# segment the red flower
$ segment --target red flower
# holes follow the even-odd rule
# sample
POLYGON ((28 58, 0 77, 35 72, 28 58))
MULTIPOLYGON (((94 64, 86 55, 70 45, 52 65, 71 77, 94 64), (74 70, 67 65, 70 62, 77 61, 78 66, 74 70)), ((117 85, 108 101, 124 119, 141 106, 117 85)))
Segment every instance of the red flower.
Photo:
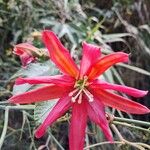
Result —
POLYGON ((83 56, 81 61, 80 70, 76 65, 70 55, 68 50, 63 46, 55 34, 51 31, 45 30, 42 35, 44 43, 49 51, 50 57, 52 61, 56 64, 63 74, 61 75, 41 77, 27 78, 20 78, 16 80, 16 84, 22 84, 26 83, 33 84, 48 84, 47 86, 21 94, 12 97, 8 100, 12 103, 21 103, 19 104, 37 102, 51 99, 55 98, 59 98, 57 103, 49 114, 45 120, 39 127, 36 131, 35 136, 39 138, 43 136, 49 126, 66 112, 68 109, 72 108, 72 113, 70 129, 69 140, 70 150, 82 150, 84 146, 84 142, 85 130, 88 117, 100 127, 108 140, 112 141, 112 136, 111 132, 109 128, 108 122, 105 116, 105 111, 104 106, 109 106, 120 110, 129 113, 138 114, 142 114, 149 113, 150 110, 144 106, 129 99, 115 94, 110 92, 109 90, 114 90, 125 93, 131 96, 137 97, 141 97, 147 94, 147 91, 143 91, 139 90, 129 87, 113 84, 107 83, 97 78, 102 74, 109 68, 113 65, 120 62, 128 62, 128 54, 122 52, 118 52, 102 57, 101 56, 100 48, 91 44, 83 43, 83 56))
POLYGON ((28 43, 23 43, 16 45, 13 50, 13 53, 19 56, 20 56, 21 62, 23 67, 25 67, 30 63, 34 61, 35 61, 36 57, 35 56, 40 54, 39 51, 39 49, 28 43))

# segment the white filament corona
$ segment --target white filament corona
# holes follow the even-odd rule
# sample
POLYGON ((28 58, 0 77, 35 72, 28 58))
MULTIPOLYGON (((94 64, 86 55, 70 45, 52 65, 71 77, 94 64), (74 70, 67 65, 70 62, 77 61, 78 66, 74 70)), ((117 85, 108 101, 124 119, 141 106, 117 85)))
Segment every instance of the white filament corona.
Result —
POLYGON ((93 102, 94 98, 92 94, 86 89, 86 86, 90 83, 87 82, 88 78, 87 75, 86 77, 85 75, 83 80, 79 80, 75 83, 74 87, 75 89, 71 92, 69 94, 70 97, 72 97, 71 100, 74 104, 75 103, 77 99, 78 104, 81 104, 82 102, 83 92, 87 97, 89 102, 93 102))
POLYGON ((73 91, 69 93, 69 96, 73 96, 79 89, 77 89, 73 90, 73 91))
POLYGON ((86 89, 83 90, 83 91, 88 98, 89 102, 93 102, 94 99, 92 94, 86 89))
POLYGON ((82 88, 81 90, 79 90, 77 94, 73 97, 72 97, 71 101, 72 99, 72 102, 75 102, 78 97, 79 97, 82 92, 82 88))
POLYGON ((80 96, 79 94, 78 104, 81 104, 82 100, 82 97, 83 93, 81 92, 80 96))

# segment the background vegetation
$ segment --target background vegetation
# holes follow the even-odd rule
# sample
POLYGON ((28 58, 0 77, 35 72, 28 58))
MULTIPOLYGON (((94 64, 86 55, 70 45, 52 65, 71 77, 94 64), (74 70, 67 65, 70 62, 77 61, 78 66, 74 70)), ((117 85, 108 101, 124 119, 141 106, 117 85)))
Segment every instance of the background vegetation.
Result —
MULTIPOLYGON (((150 25, 150 1, 148 0, 56 0, 45 0, 41 1, 35 0, 0 0, 0 100, 3 101, 7 100, 11 95, 15 78, 21 74, 26 74, 26 76, 36 75, 37 70, 33 71, 34 66, 39 67, 40 71, 45 73, 41 67, 41 60, 36 64, 32 64, 27 72, 23 69, 19 72, 21 64, 20 63, 19 58, 12 54, 12 49, 13 45, 23 42, 31 42, 39 48, 44 47, 40 41, 39 32, 44 29, 50 29, 57 33, 74 58, 78 63, 81 57, 81 43, 85 40, 91 43, 94 43, 103 47, 103 53, 107 54, 113 51, 125 51, 123 52, 131 53, 129 65, 120 64, 108 71, 103 77, 110 82, 116 82, 120 84, 124 84, 141 89, 150 89, 150 25)), ((31 106, 19 108, 15 107, 8 107, 7 104, 0 104, 0 130, 2 133, 0 140, 0 145, 3 145, 2 149, 6 150, 11 149, 21 149, 25 150, 32 149, 53 149, 68 149, 67 137, 68 133, 67 128, 68 127, 67 116, 58 121, 49 132, 49 136, 45 135, 41 140, 34 139, 33 133, 36 126, 33 115, 33 107, 31 106)), ((118 129, 126 140, 137 142, 141 142, 150 145, 150 130, 141 130, 133 129, 124 125, 117 125, 118 129)), ((93 125, 89 123, 89 129, 90 133, 87 133, 86 140, 86 146, 105 141, 100 130, 93 125)), ((119 117, 133 118, 149 122, 150 120, 150 115, 133 116, 113 110, 109 110, 119 117)), ((130 144, 123 145, 123 146, 116 144, 113 149, 134 149, 130 144)), ((146 97, 139 100, 138 101, 150 108, 149 94, 146 97)), ((94 149, 111 149, 113 147, 108 144, 97 147, 92 148, 94 149)), ((46 71, 48 65, 45 61, 44 66, 46 71)), ((118 138, 114 133, 114 138, 118 140, 118 138)), ((50 75, 53 72, 49 72, 50 75)))

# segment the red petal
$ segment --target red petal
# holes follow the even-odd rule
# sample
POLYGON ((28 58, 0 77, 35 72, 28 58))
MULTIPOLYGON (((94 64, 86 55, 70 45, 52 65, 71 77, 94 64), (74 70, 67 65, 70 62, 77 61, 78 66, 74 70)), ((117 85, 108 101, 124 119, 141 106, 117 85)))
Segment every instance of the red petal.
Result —
POLYGON ((79 71, 76 65, 70 55, 68 50, 63 46, 55 34, 51 31, 46 30, 44 31, 43 32, 43 41, 48 49, 49 51, 50 56, 54 63, 59 67, 61 71, 67 74, 68 74, 73 77, 77 78, 79 73, 79 71))
POLYGON ((91 120, 100 126, 100 127, 104 133, 106 137, 109 141, 113 141, 111 132, 109 127, 108 122, 105 116, 105 112, 103 104, 98 100, 97 100, 95 97, 94 102, 89 103, 87 106, 88 114, 91 120))
POLYGON ((70 129, 69 140, 69 144, 70 150, 83 150, 85 138, 85 132, 87 120, 87 113, 86 106, 84 102, 80 103, 82 104, 75 103, 73 106, 72 111, 72 115, 70 129))
POLYGON ((95 89, 105 89, 114 90, 125 93, 131 96, 136 97, 141 97, 145 96, 148 92, 148 91, 139 90, 134 88, 121 85, 113 84, 103 81, 99 80, 94 80, 91 86, 91 87, 95 89))
POLYGON ((24 54, 20 55, 21 63, 22 63, 22 67, 25 67, 32 62, 36 60, 35 59, 32 55, 30 55, 27 53, 22 53, 24 54))
POLYGON ((97 77, 107 70, 109 68, 115 64, 121 62, 127 62, 128 60, 128 54, 121 52, 115 52, 117 53, 110 54, 104 57, 99 60, 92 66, 91 67, 88 72, 88 75, 89 79, 93 79, 97 77))
POLYGON ((99 101, 101 100, 97 100, 94 96, 94 101, 89 103, 87 103, 87 106, 88 114, 91 120, 100 126, 100 127, 104 133, 107 139, 112 142, 113 141, 111 132, 109 127, 108 122, 105 116, 105 114, 104 105, 99 101))
POLYGON ((14 50, 13 48, 13 53, 19 56, 20 56, 21 62, 23 67, 26 67, 27 65, 35 60, 35 55, 39 55, 39 56, 41 55, 39 51, 39 49, 28 43, 20 43, 22 44, 15 45, 14 50))
POLYGON ((35 133, 36 138, 38 138, 42 137, 45 133, 47 128, 60 117, 71 107, 72 103, 69 96, 65 96, 59 100, 54 107, 47 117, 44 121, 38 128, 35 133))
POLYGON ((50 86, 45 86, 41 88, 38 88, 38 89, 23 93, 23 94, 16 95, 10 98, 9 101, 11 103, 17 103, 21 104, 30 103, 42 101, 47 100, 58 98, 60 97, 65 93, 69 91, 70 91, 70 87, 66 87, 64 88, 54 85, 48 85, 50 86))
POLYGON ((98 90, 93 90, 99 99, 106 105, 120 110, 128 113, 137 114, 145 114, 150 112, 150 110, 146 107, 129 99, 123 97, 109 92, 101 89, 96 89, 98 90))
POLYGON ((81 62, 80 72, 80 76, 81 78, 86 74, 88 70, 91 66, 91 65, 95 63, 100 56, 101 54, 100 47, 90 44, 89 44, 85 42, 83 42, 83 54, 81 62))
POLYGON ((35 53, 36 54, 41 55, 39 51, 39 49, 32 45, 28 43, 23 43, 15 45, 14 49, 13 50, 14 53, 18 55, 20 55, 24 53, 25 52, 31 55, 31 54, 35 53))
POLYGON ((25 84, 25 83, 34 84, 51 84, 49 83, 55 84, 59 86, 73 86, 74 84, 74 79, 68 76, 64 75, 57 75, 53 76, 43 76, 28 78, 18 78, 16 81, 16 85, 25 84))

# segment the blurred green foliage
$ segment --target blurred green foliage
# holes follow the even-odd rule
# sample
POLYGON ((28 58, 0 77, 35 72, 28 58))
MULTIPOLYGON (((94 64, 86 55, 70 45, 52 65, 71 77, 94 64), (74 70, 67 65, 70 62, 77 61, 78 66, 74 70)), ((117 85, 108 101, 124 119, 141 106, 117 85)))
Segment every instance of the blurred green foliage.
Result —
MULTIPOLYGON (((12 49, 13 45, 23 42, 31 42, 38 47, 43 47, 43 45, 34 33, 37 33, 44 29, 50 29, 57 33, 76 61, 79 63, 81 56, 81 43, 85 40, 91 43, 94 43, 103 47, 103 53, 107 54, 113 51, 124 51, 131 54, 131 60, 130 65, 138 66, 135 68, 127 66, 125 67, 121 66, 110 70, 103 77, 110 82, 116 81, 121 84, 127 83, 127 85, 142 89, 150 89, 150 81, 149 72, 144 72, 137 67, 150 71, 150 55, 150 11, 149 13, 150 4, 150 0, 100 0, 102 1, 96 0, 45 0, 41 1, 37 0, 0 0, 0 100, 2 101, 6 100, 11 94, 12 86, 14 82, 14 78, 10 78, 20 67, 18 59, 12 53, 12 49), (142 72, 140 74, 136 72, 142 72)), ((21 144, 25 145, 24 149, 33 149, 37 146, 44 144, 47 139, 45 137, 41 140, 34 141, 33 132, 35 125, 32 115, 34 111, 19 113, 12 111, 9 120, 9 124, 8 135, 6 136, 3 149, 20 149, 21 144), (20 137, 19 142, 17 137, 20 137)), ((64 122, 59 126, 56 124, 51 132, 59 139, 52 138, 51 149, 58 147, 58 141, 67 149, 67 133, 63 133, 62 128, 66 128, 68 125, 64 122), (60 132, 63 138, 59 136, 60 132)), ((147 135, 137 130, 132 133, 126 128, 120 132, 128 138, 141 141, 150 144, 148 140, 150 135, 147 135)), ((89 135, 90 140, 95 143, 103 140, 103 136, 98 128, 96 137, 89 135)), ((137 115, 136 118, 143 119, 148 121, 150 119, 148 115, 141 118, 137 115)), ((131 117, 130 115, 125 115, 119 112, 115 111, 113 112, 117 115, 131 117)), ((150 106, 150 102, 142 101, 145 105, 150 106)), ((95 131, 95 126, 91 126, 91 131, 95 131)), ((103 146, 101 149, 111 148, 103 146)), ((1 115, 1 120, 3 120, 4 115, 1 115)), ((1 130, 3 122, 0 122, 1 130)), ((148 96, 144 99, 149 99, 148 96)), ((115 145, 113 148, 117 148, 115 145)))

